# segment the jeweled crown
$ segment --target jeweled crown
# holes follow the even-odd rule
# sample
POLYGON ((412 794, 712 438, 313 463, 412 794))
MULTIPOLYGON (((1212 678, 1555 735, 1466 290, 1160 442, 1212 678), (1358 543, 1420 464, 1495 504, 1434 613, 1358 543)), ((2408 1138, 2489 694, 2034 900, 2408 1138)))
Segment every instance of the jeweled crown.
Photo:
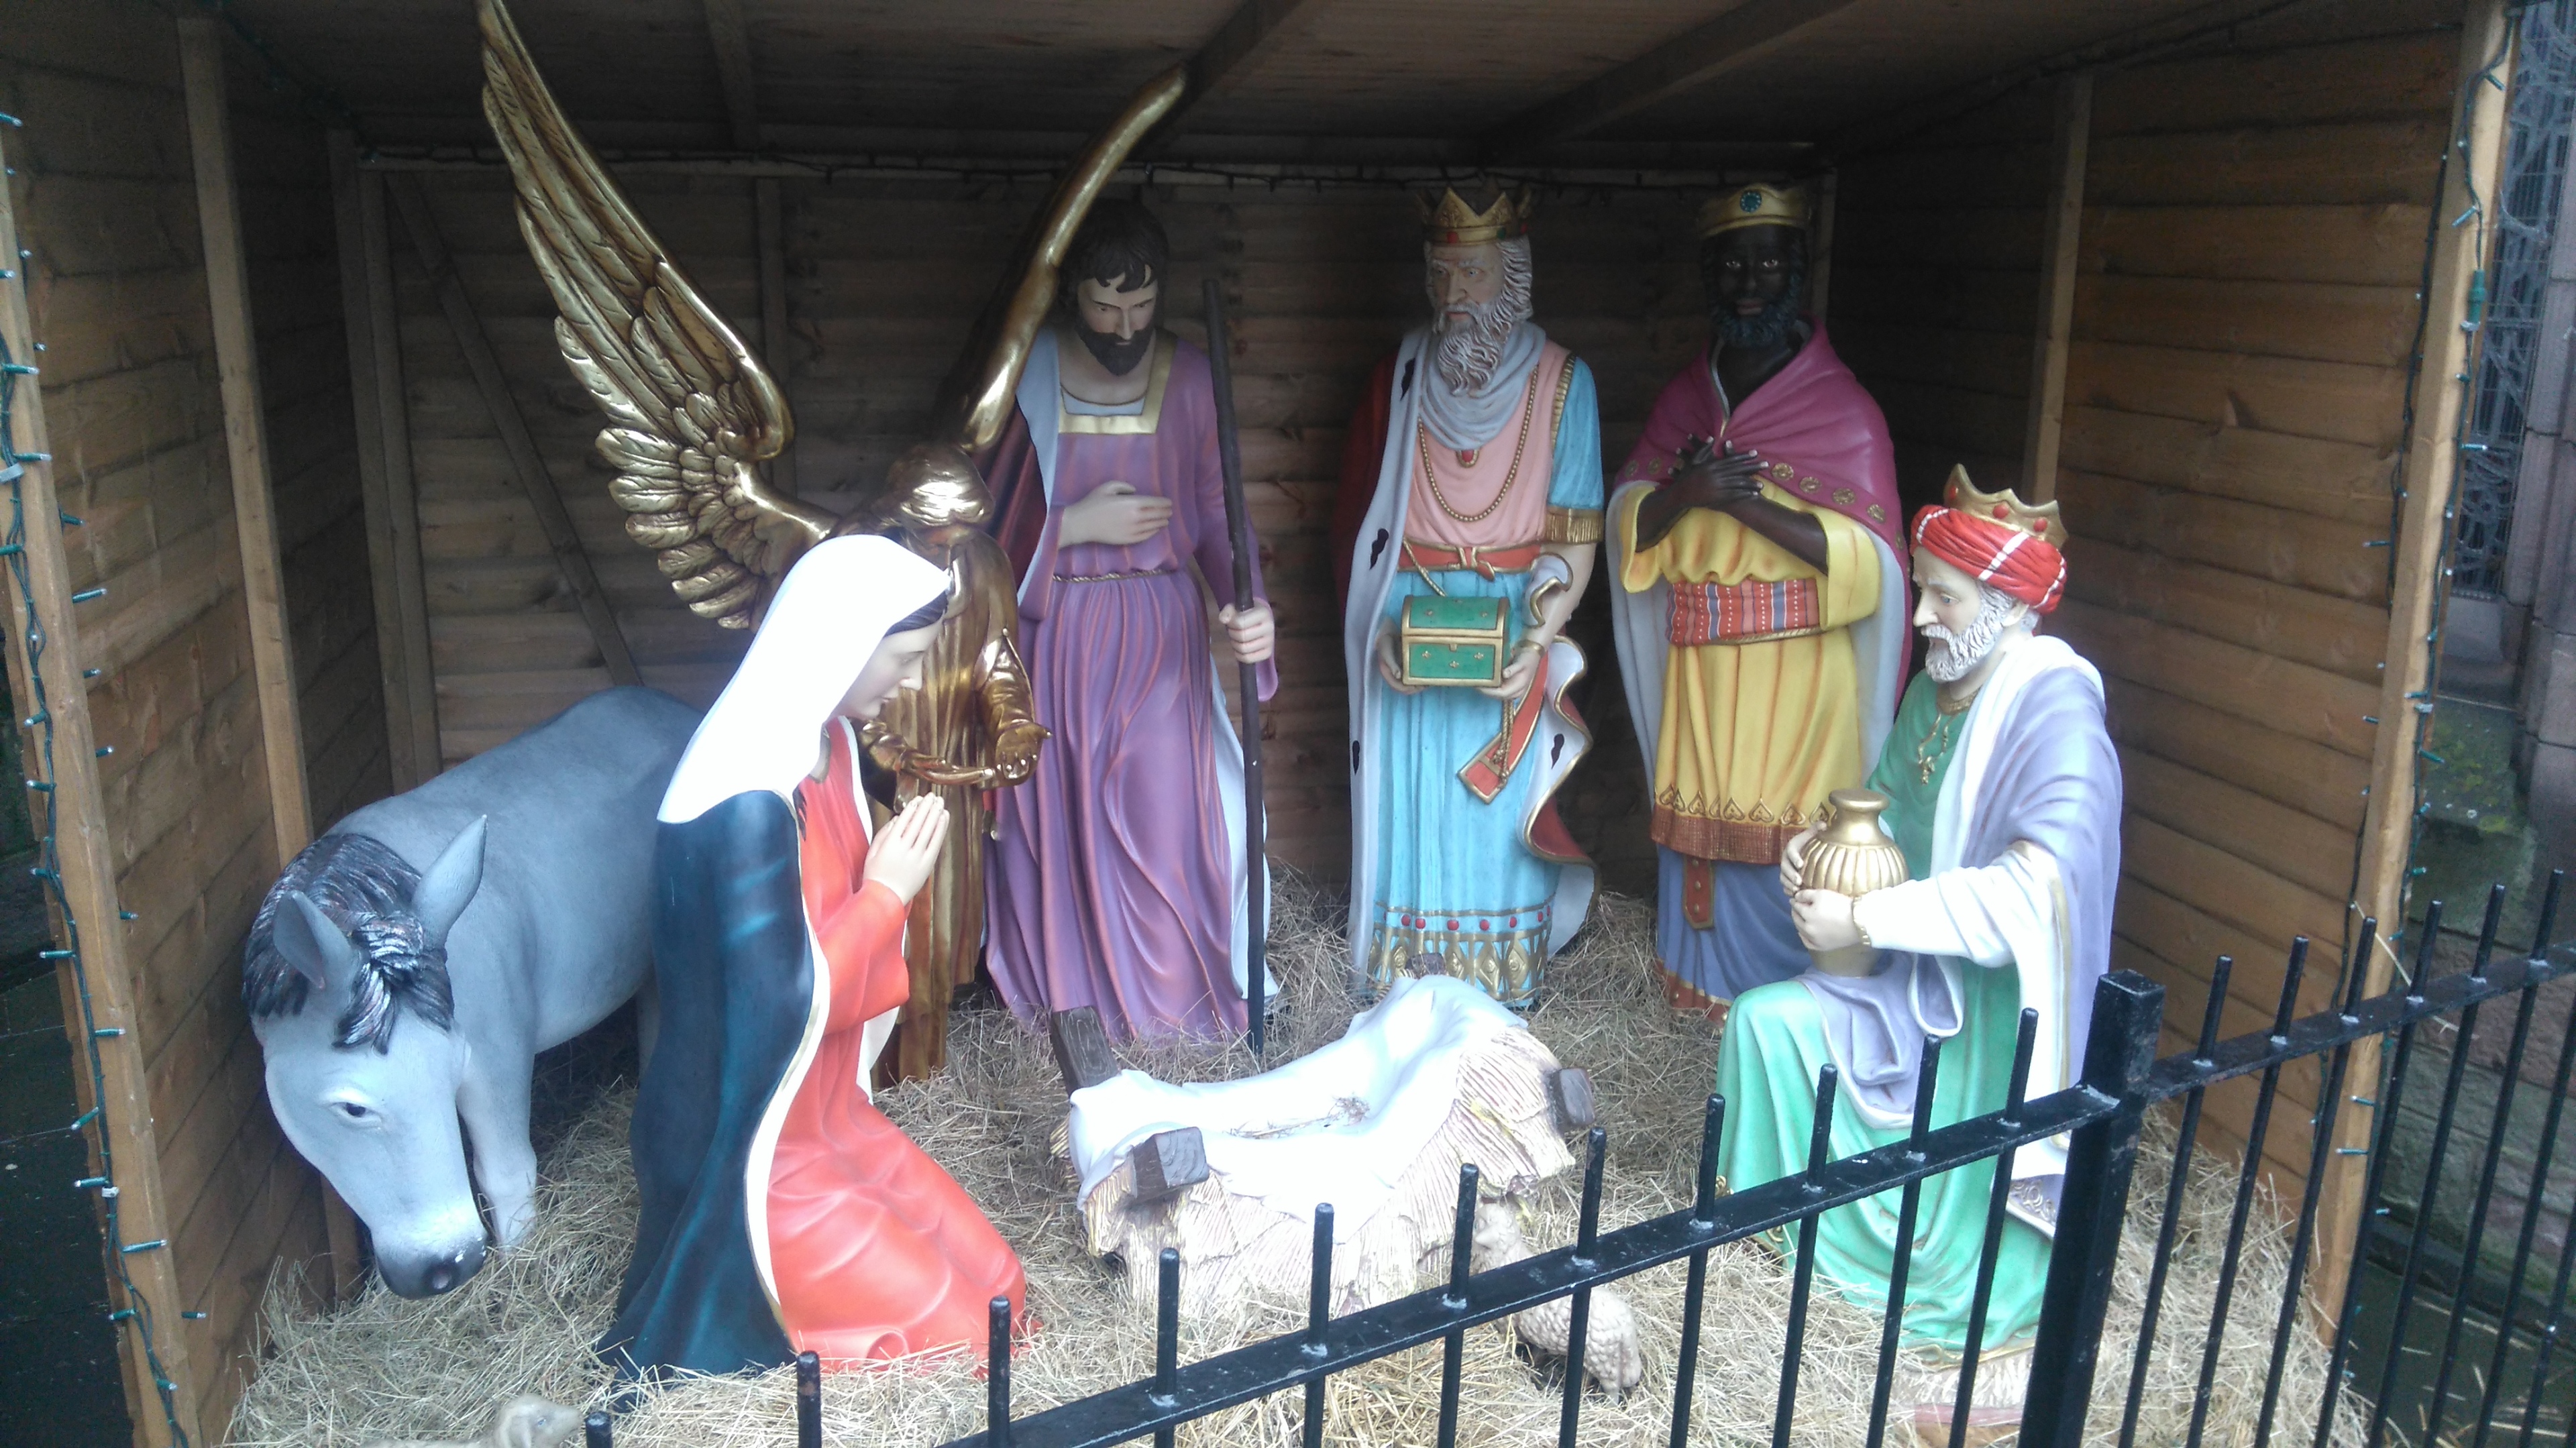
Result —
POLYGON ((1452 188, 1446 188, 1436 206, 1417 194, 1416 203, 1423 216, 1426 241, 1434 245, 1464 245, 1525 236, 1536 203, 1535 192, 1525 187, 1516 198, 1507 190, 1500 190, 1491 207, 1478 213, 1452 188))
POLYGON ((1699 214, 1698 234, 1702 239, 1749 226, 1780 226, 1805 227, 1809 220, 1809 205, 1804 193, 1754 182, 1705 202, 1699 214))
POLYGON ((2060 517, 2060 506, 2056 500, 2035 507, 2022 502, 2012 490, 1989 493, 1974 487, 1964 466, 1955 464, 1945 486, 1944 504, 1958 512, 2030 534, 2055 547, 2063 548, 2068 538, 2060 517))

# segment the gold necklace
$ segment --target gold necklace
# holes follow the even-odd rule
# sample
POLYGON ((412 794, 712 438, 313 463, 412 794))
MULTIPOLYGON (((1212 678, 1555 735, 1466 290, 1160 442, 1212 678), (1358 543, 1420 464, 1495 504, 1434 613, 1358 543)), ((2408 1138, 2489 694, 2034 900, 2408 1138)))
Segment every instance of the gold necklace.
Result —
POLYGON ((1535 409, 1534 405, 1539 368, 1532 366, 1521 413, 1521 425, 1514 452, 1503 484, 1487 507, 1470 516, 1459 513, 1440 491, 1428 443, 1429 433, 1427 423, 1417 425, 1417 443, 1419 462, 1436 504, 1452 519, 1463 524, 1475 524, 1492 515, 1510 494, 1516 482, 1535 409))
POLYGON ((1974 702, 1975 692, 1955 703, 1939 697, 1936 689, 1936 720, 1916 746, 1918 777, 1922 784, 1928 785, 1940 759, 1945 756, 1950 746, 1955 723, 1974 702))

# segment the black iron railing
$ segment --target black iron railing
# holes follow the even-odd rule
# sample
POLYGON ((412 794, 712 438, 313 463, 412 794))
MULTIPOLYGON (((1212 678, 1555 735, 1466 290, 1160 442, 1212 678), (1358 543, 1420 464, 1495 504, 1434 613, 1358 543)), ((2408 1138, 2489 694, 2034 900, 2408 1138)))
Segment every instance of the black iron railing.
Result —
MULTIPOLYGON (((2254 1442, 2270 1443, 2282 1404, 2283 1374, 2301 1318, 2340 1107, 2347 1098, 2377 1111, 2346 1295, 2337 1314, 2315 1444, 2331 1441, 2339 1407, 2363 1366, 2374 1366, 2366 1445, 2387 1442, 2397 1361, 2420 1298, 2435 1196, 2467 1176, 2446 1171, 2471 1034, 2486 1002, 2516 998, 2512 1045, 2476 1185, 2462 1261, 2474 1268, 2498 1179, 2516 1081, 2541 986, 2576 975, 2576 952, 2536 949, 2525 958, 2491 962, 2504 891, 2495 888, 2469 968, 2433 978, 2441 906, 2428 912, 2409 984, 2373 999, 2359 999, 2377 923, 2365 922, 2325 1012, 2294 1018, 2309 959, 2304 939, 2290 952, 2271 1028, 2224 1041, 2216 1038, 2231 965, 2221 957, 2195 1048, 2157 1061, 2163 988, 2128 971, 2100 982, 2078 1084, 2024 1101, 2037 1017, 2025 1010, 2005 1109, 1937 1129, 1929 1125, 1940 1043, 1925 1043, 1912 1130, 1903 1142, 1833 1161, 1827 1131, 1839 1085, 1832 1066, 1819 1071, 1811 1157, 1803 1173, 1721 1196, 1715 1186, 1726 1103, 1709 1099, 1691 1206, 1608 1233, 1599 1227, 1606 1134, 1589 1133, 1576 1243, 1480 1274, 1468 1271, 1478 1169, 1462 1169, 1448 1284, 1342 1317, 1331 1316, 1332 1208, 1318 1208, 1307 1327, 1186 1365, 1178 1362, 1180 1259, 1166 1248, 1159 1266, 1156 1366, 1152 1377, 1015 1419, 1012 1414, 1008 1299, 993 1303, 987 1428, 943 1448, 1098 1448, 1149 1436, 1166 1448, 1180 1425, 1274 1393, 1303 1390, 1303 1443, 1321 1445, 1324 1383, 1333 1375, 1435 1341, 1443 1343, 1438 1448, 1455 1444, 1466 1330, 1559 1298, 1572 1299, 1559 1445, 1578 1442, 1586 1390, 1583 1357, 1591 1292, 1666 1263, 1688 1259, 1682 1337, 1673 1373, 1672 1445, 1688 1443, 1710 1251, 1794 1225, 1798 1241, 1772 1442, 1791 1443, 1819 1215, 1881 1193, 1899 1191, 1899 1232, 1872 1401, 1870 1443, 1887 1434, 1919 1187, 1927 1179, 1992 1160, 1997 1166, 1951 1422, 1951 1443, 1966 1439, 2017 1148, 2066 1134, 2070 1153, 2017 1440, 2026 1448, 2072 1448, 2083 1441, 2146 1112, 2180 1097, 2180 1130, 2121 1423, 2121 1448, 2133 1445, 2206 1092, 2232 1079, 2259 1077, 2186 1443, 2202 1443, 2283 1071, 2301 1060, 2323 1058, 2309 1157, 2254 1442), (2451 1017, 2459 1021, 2381 1364, 2351 1362, 2365 1248, 2390 1182, 2392 1142, 2420 1027, 2451 1017), (2345 1094, 2353 1046, 2393 1036, 2377 1101, 2345 1094)), ((2426 1419, 2413 1442, 2496 1443, 2517 1332, 2534 1352, 2521 1416, 2503 1428, 2527 1445, 2564 1438, 2539 1429, 2542 1396, 2562 1329, 2576 1249, 2565 1248, 2540 1322, 2522 1324, 2524 1289, 2576 1049, 2576 1011, 2571 1009, 2492 1352, 2466 1436, 2441 1437, 2465 1320, 2464 1292, 2453 1306, 2426 1419)), ((800 1444, 820 1445, 820 1379, 810 1354, 800 1362, 800 1444)), ((2535 940, 2549 942, 2563 879, 2552 876, 2535 940)), ((592 1448, 609 1443, 608 1419, 593 1415, 592 1448)))

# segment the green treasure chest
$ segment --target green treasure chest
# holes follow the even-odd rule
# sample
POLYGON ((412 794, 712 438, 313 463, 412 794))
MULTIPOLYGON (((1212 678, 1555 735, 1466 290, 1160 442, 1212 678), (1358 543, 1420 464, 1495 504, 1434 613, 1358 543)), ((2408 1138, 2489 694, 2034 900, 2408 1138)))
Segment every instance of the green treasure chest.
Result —
POLYGON ((1490 687, 1500 682, 1508 652, 1508 600, 1500 597, 1452 597, 1421 595, 1405 599, 1399 630, 1401 677, 1407 685, 1490 687))

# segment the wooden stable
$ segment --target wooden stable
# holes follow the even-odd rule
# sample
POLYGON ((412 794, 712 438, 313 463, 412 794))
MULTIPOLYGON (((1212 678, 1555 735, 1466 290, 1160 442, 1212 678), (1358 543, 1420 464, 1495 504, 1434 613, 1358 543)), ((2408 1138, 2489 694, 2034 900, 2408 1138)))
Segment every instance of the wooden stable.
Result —
MULTIPOLYGON (((2497 0, 2437 0, 1501 0, 1457 15, 1401 0, 1136 0, 1102 5, 844 6, 813 0, 519 0, 535 57, 676 255, 784 381, 800 430, 781 476, 827 502, 920 436, 933 391, 1059 162, 1147 75, 1185 58, 1203 85, 1130 173, 1173 233, 1172 326, 1195 338, 1197 279, 1220 277, 1233 314, 1245 465, 1282 626, 1282 696, 1265 718, 1274 857, 1329 876, 1348 861, 1339 624, 1324 541, 1347 418, 1371 366, 1421 314, 1416 229, 1399 183, 1486 165, 1538 184, 1537 319, 1595 368, 1611 466, 1633 445, 1655 391, 1705 340, 1690 216, 1731 178, 1813 177, 1828 202, 1811 284, 1840 349, 1888 412, 1910 500, 1927 498, 1951 464, 2061 500, 2073 535, 2071 600, 2052 623, 2107 675, 2129 798, 2116 960, 2166 983, 2173 1045, 2197 1032, 2215 955, 2236 957, 2226 1030, 2269 1019, 2293 936, 2315 945, 2302 1010, 2323 1008, 2361 914, 2397 920, 2471 281, 2498 141, 2509 55, 2497 0)), ((551 304, 522 246, 480 112, 470 6, 346 0, 18 0, 0 42, 7 215, 27 285, 1 288, 0 336, 41 370, 17 392, 26 518, 79 517, 26 537, 31 597, 12 595, 11 694, 26 714, 25 609, 45 628, 65 894, 79 920, 102 1073, 122 1219, 126 1269, 154 1304, 158 1386, 127 1328, 129 1400, 141 1442, 218 1442, 257 1345, 256 1305, 273 1272, 297 1264, 314 1294, 355 1282, 358 1234, 274 1126, 235 983, 241 937, 282 860, 339 817, 627 679, 710 700, 744 643, 682 611, 606 495, 591 406, 554 353, 551 304)), ((1582 619, 1600 749, 1569 797, 1569 818, 1618 889, 1651 887, 1643 786, 1598 597, 1582 619)), ((2291 1072, 2267 1152, 2285 1184, 2307 1175, 2314 1070, 2291 1072)), ((2350 1241, 2357 1172, 2327 1179, 2325 1241, 2350 1241)), ((2210 1129, 2243 1138, 2251 1094, 2213 1097, 2210 1129)))

